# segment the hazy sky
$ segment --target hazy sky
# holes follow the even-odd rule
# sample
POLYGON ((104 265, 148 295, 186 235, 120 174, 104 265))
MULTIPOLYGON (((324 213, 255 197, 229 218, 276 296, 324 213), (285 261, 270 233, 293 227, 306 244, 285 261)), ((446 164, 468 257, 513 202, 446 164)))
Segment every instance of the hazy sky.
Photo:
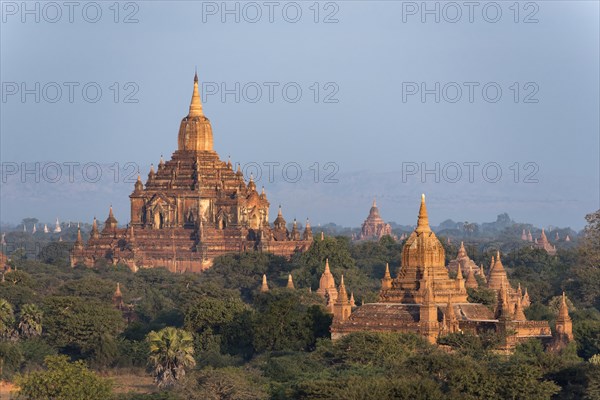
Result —
POLYGON ((288 203, 298 217, 355 226, 363 221, 374 195, 380 197, 383 217, 400 223, 414 223, 421 190, 434 194, 436 222, 452 217, 455 220, 494 221, 496 213, 507 212, 516 219, 547 225, 582 227, 584 215, 599 208, 599 9, 597 1, 473 2, 426 2, 426 11, 421 1, 201 2, 201 1, 74 2, 70 7, 61 2, 2 2, 0 155, 3 167, 0 193, 0 220, 16 223, 28 215, 51 221, 58 215, 63 219, 90 220, 93 215, 104 216, 107 204, 114 203, 121 222, 128 222, 127 190, 82 190, 76 183, 68 184, 66 162, 119 164, 121 181, 128 161, 143 167, 142 176, 146 176, 149 163, 157 163, 161 154, 168 158, 175 149, 180 119, 187 114, 196 67, 203 83, 204 112, 212 121, 216 149, 224 160, 229 154, 234 162, 263 166, 263 180, 273 206, 288 203), (52 161, 62 166, 61 196, 49 188, 52 161), (304 169, 303 182, 282 182, 282 165, 304 169), (21 162, 40 163, 40 184, 31 173, 21 183, 21 162), (269 162, 281 163, 275 167, 275 183, 264 182, 269 162), (422 167, 435 171, 421 177, 422 167), (329 173, 338 183, 324 182, 329 173))

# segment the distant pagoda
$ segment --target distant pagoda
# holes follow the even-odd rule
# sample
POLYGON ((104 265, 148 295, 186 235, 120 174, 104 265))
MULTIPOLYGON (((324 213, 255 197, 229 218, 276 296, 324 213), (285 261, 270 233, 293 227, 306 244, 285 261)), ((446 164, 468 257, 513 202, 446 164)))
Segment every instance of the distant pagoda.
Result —
POLYGON ((468 255, 463 243, 462 241, 456 258, 452 260, 448 263, 448 271, 453 273, 457 273, 459 265, 464 276, 467 277, 470 275, 480 275, 480 269, 475 263, 468 255))
POLYGON ((377 240, 386 235, 392 236, 392 230, 390 225, 384 222, 384 221, 380 215, 375 199, 373 199, 373 203, 368 216, 364 222, 362 226, 360 235, 358 237, 359 240, 377 240))
POLYGON ((203 113, 196 74, 194 78, 193 93, 188 115, 181 121, 178 138, 178 148, 167 163, 161 158, 156 171, 151 167, 145 186, 139 176, 130 197, 131 207, 131 218, 127 228, 119 228, 111 207, 102 231, 98 230, 95 217, 89 242, 85 245, 79 235, 71 255, 71 266, 80 263, 93 267, 102 258, 114 264, 122 262, 135 271, 139 268, 165 267, 174 272, 194 271, 199 272, 211 266, 213 258, 228 253, 237 253, 247 251, 259 251, 289 257, 295 252, 307 250, 312 242, 312 232, 308 222, 302 234, 296 229, 289 233, 280 208, 273 227, 269 223, 269 204, 263 187, 260 194, 252 177, 246 182, 239 166, 234 170, 230 161, 223 162, 213 148, 213 135, 210 121, 203 113))
POLYGON ((555 255, 556 253, 556 247, 549 242, 545 233, 545 229, 542 229, 541 235, 539 239, 536 239, 534 243, 534 247, 545 250, 549 255, 555 255))

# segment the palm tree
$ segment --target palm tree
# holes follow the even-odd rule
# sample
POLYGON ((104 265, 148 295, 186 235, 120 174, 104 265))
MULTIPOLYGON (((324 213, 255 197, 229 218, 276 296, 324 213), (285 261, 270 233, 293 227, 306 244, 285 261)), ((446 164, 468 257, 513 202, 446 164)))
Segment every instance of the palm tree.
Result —
POLYGON ((12 336, 14 331, 13 327, 15 322, 13 308, 11 304, 5 299, 0 299, 0 338, 8 339, 12 336))
POLYGON ((41 335, 42 331, 42 318, 43 314, 40 308, 34 304, 26 304, 22 306, 20 314, 18 328, 20 335, 26 338, 34 337, 41 335))
POLYGON ((171 327, 167 327, 157 332, 153 331, 147 335, 147 340, 149 344, 149 363, 153 369, 155 380, 159 387, 167 387, 172 385, 184 376, 186 368, 193 367, 196 363, 193 357, 194 350, 193 345, 193 338, 191 334, 184 330, 171 327))

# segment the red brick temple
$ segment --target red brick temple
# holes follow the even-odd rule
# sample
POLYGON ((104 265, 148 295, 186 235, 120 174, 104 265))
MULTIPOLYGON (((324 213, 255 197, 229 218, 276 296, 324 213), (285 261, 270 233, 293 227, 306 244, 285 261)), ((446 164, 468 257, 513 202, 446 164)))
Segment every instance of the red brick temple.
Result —
POLYGON ((307 250, 312 242, 312 232, 308 220, 303 233, 298 230, 295 221, 292 230, 288 230, 280 208, 272 227, 269 221, 269 204, 264 189, 259 194, 252 176, 247 183, 239 167, 235 172, 230 161, 223 162, 213 148, 213 134, 210 121, 203 113, 198 87, 197 74, 194 79, 194 88, 188 115, 182 119, 178 136, 178 148, 173 154, 171 160, 165 162, 161 159, 156 172, 152 166, 145 184, 139 177, 130 196, 131 208, 131 218, 127 228, 119 228, 111 208, 101 231, 95 218, 90 237, 86 245, 79 234, 71 255, 71 266, 81 263, 91 267, 101 260, 107 260, 112 264, 123 263, 136 272, 139 268, 165 267, 174 272, 200 272, 210 267, 214 258, 227 253, 237 253, 247 251, 259 251, 289 257, 295 252, 307 250))

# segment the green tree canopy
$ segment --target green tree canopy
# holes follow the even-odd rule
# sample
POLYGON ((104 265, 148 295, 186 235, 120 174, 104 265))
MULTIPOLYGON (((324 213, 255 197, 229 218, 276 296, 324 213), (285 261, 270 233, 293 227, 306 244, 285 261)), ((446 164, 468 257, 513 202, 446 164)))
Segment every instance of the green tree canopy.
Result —
POLYGON ((82 361, 69 362, 67 356, 48 356, 45 361, 46 370, 33 372, 19 377, 16 382, 20 389, 19 394, 20 398, 35 400, 89 400, 108 399, 112 397, 110 381, 100 377, 88 369, 82 361))

